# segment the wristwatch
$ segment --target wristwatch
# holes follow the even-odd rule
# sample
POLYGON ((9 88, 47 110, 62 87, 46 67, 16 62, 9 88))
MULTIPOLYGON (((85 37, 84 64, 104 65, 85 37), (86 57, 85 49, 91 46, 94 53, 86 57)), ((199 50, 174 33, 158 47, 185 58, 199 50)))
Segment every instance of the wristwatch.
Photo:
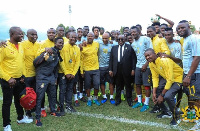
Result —
POLYGON ((162 94, 161 95, 164 99, 165 94, 160 93, 162 94))

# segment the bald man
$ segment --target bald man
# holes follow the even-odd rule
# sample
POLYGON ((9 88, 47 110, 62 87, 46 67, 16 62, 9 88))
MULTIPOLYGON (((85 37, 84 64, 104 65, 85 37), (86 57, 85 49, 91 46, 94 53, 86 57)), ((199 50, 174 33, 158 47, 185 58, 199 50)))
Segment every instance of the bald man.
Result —
MULTIPOLYGON (((33 62, 35 58, 35 54, 36 54, 38 50, 40 45, 37 41, 38 37, 37 32, 35 29, 29 29, 28 28, 27 33, 28 40, 24 41, 19 44, 19 49, 21 53, 22 51, 23 55, 23 60, 25 64, 25 81, 26 87, 32 87, 35 91, 36 85, 36 81, 35 77, 36 73, 35 72, 35 68, 33 64, 33 62)), ((32 118, 31 111, 27 111, 27 115, 31 120, 32 118)))
POLYGON ((109 83, 110 95, 110 102, 111 104, 115 104, 115 102, 113 98, 113 78, 109 76, 109 66, 110 54, 113 44, 110 44, 109 40, 110 36, 109 33, 105 33, 102 35, 103 43, 104 44, 100 44, 99 51, 99 55, 98 53, 99 58, 99 62, 100 76, 100 85, 103 97, 103 100, 101 102, 102 104, 106 102, 107 101, 107 97, 105 93, 105 83, 107 82, 109 83))
POLYGON ((3 48, 1 48, 0 53, 0 78, 0 83, 2 88, 3 98, 2 111, 3 123, 4 131, 11 130, 10 109, 10 107, 12 103, 12 98, 14 95, 14 103, 16 108, 17 116, 17 123, 31 123, 33 120, 28 119, 24 114, 23 108, 20 104, 20 95, 19 95, 24 89, 25 88, 24 79, 23 74, 24 76, 23 59, 22 54, 19 50, 18 46, 18 42, 21 42, 23 38, 23 33, 20 27, 11 27, 9 31, 10 36, 10 40, 6 42, 7 46, 3 48))
POLYGON ((98 100, 98 96, 100 81, 99 63, 98 58, 99 43, 94 41, 94 33, 90 32, 87 36, 87 45, 82 47, 81 52, 81 68, 80 68, 82 76, 85 78, 85 87, 88 99, 87 104, 87 106, 92 106, 92 101, 90 96, 90 92, 91 84, 92 82, 94 89, 94 99, 93 99, 96 105, 100 106, 100 104, 98 100))

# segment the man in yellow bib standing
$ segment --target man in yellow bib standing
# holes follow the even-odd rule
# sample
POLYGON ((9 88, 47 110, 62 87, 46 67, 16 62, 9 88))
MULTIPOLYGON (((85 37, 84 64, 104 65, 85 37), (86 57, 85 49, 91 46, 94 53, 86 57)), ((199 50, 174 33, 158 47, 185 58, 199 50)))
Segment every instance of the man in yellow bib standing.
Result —
POLYGON ((0 53, 0 79, 1 77, 0 82, 2 87, 3 97, 2 111, 3 123, 4 131, 12 131, 11 127, 10 112, 10 107, 12 103, 12 98, 14 95, 14 103, 16 108, 17 116, 17 123, 30 123, 34 120, 30 119, 29 119, 25 116, 23 116, 24 112, 23 108, 20 104, 20 99, 19 95, 23 90, 25 87, 23 75, 24 73, 24 67, 22 58, 22 54, 18 49, 18 42, 21 42, 23 38, 23 33, 20 27, 11 27, 9 31, 10 36, 10 40, 6 42, 7 46, 3 48, 1 48, 0 53))

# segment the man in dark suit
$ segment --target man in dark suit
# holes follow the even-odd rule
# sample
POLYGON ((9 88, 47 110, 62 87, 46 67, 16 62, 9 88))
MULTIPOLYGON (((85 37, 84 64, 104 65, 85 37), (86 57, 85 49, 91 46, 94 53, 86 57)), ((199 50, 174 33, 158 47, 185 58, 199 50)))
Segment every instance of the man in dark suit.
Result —
POLYGON ((126 88, 126 92, 127 102, 129 106, 132 106, 132 93, 131 80, 131 76, 134 76, 134 74, 136 66, 137 58, 135 53, 133 49, 130 45, 126 44, 125 43, 125 39, 124 35, 119 35, 118 38, 118 45, 112 47, 111 54, 110 54, 109 73, 111 77, 114 77, 114 79, 116 86, 116 106, 120 104, 121 102, 121 90, 125 83, 126 88))

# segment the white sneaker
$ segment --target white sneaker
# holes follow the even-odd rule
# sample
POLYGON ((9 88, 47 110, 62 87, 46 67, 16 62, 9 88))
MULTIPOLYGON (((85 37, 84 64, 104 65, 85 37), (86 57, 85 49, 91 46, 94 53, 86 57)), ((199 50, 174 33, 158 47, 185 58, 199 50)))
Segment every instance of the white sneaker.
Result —
POLYGON ((19 120, 17 120, 17 123, 21 124, 24 123, 29 123, 33 122, 33 119, 30 119, 26 116, 24 116, 23 119, 19 120))
POLYGON ((4 127, 4 131, 12 131, 11 126, 12 125, 6 125, 8 126, 4 127))

